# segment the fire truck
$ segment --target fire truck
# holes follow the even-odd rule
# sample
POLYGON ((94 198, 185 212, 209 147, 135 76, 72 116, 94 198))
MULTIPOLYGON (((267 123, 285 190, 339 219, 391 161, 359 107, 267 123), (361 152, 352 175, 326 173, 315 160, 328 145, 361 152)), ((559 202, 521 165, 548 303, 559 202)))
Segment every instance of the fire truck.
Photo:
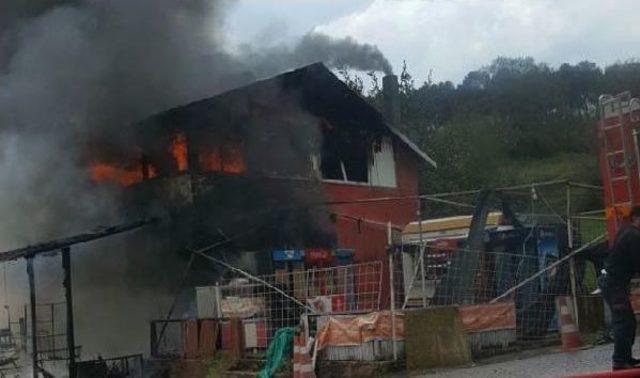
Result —
POLYGON ((631 206, 640 203, 640 154, 638 137, 640 133, 640 99, 631 97, 630 92, 624 92, 617 95, 602 95, 599 99, 600 118, 597 126, 599 146, 599 160, 604 192, 604 202, 609 242, 612 242, 616 233, 627 220, 631 206))

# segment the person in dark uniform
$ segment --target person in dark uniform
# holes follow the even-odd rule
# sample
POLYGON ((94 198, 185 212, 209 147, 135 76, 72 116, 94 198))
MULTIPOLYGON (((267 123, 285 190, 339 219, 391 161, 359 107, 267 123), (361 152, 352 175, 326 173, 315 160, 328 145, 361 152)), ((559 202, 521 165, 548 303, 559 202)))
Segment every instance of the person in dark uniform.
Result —
POLYGON ((612 250, 605 263, 605 268, 598 280, 604 299, 611 311, 612 328, 614 341, 613 364, 613 370, 628 369, 640 365, 640 360, 632 358, 632 347, 635 341, 636 327, 636 321, 629 297, 630 291, 629 284, 633 275, 640 272, 640 206, 634 206, 630 213, 630 224, 620 230, 616 236, 612 250))

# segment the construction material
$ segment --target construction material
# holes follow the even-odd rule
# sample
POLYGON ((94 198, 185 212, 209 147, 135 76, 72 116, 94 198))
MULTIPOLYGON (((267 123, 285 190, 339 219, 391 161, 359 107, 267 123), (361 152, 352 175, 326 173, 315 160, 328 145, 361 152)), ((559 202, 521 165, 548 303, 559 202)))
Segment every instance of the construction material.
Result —
POLYGON ((580 318, 580 322, 578 326, 581 333, 592 333, 600 331, 606 327, 605 320, 605 307, 602 296, 598 295, 585 295, 576 297, 578 306, 577 311, 580 318))
POLYGON ((282 328, 277 331, 267 350, 266 361, 264 368, 258 373, 258 378, 269 378, 273 377, 284 361, 291 353, 291 347, 294 337, 295 329, 291 327, 285 327, 287 328, 282 328))
MULTIPOLYGON (((472 215, 464 215, 460 216, 457 216, 433 219, 411 222, 403 229, 403 234, 417 234, 421 231, 426 234, 427 233, 441 232, 450 230, 467 229, 470 227, 472 219, 472 215)), ((486 226, 498 226, 502 221, 502 212, 490 212, 487 217, 486 226)))
POLYGON ((456 307, 450 306, 444 306, 428 309, 411 311, 406 314, 406 329, 411 331, 406 333, 405 340, 406 366, 409 371, 421 370, 440 367, 463 365, 471 362, 471 354, 468 339, 464 329, 463 324, 456 307))
POLYGON ((516 324, 515 303, 511 302, 506 303, 473 305, 461 306, 458 309, 463 325, 465 331, 470 332, 492 331, 512 329, 516 329, 516 324))
POLYGON ((293 360, 293 378, 316 378, 314 366, 311 354, 311 347, 315 340, 312 338, 307 339, 303 334, 300 335, 294 335, 293 339, 294 341, 293 360))
POLYGON ((231 351, 231 355, 233 360, 237 361, 241 360, 244 356, 244 351, 245 347, 244 342, 244 328, 241 319, 235 318, 230 319, 231 351))
POLYGON ((109 236, 137 229, 150 224, 157 222, 159 218, 146 218, 138 221, 102 228, 100 230, 77 235, 70 237, 53 240, 21 248, 0 253, 0 262, 16 260, 20 258, 34 257, 39 254, 66 248, 76 244, 84 243, 109 236))
POLYGON ((203 359, 207 359, 213 357, 216 351, 217 343, 219 332, 218 322, 214 320, 200 320, 199 334, 198 343, 198 354, 199 358, 203 359))
MULTIPOLYGON (((390 311, 381 311, 367 314, 355 315, 342 315, 318 316, 318 330, 317 334, 318 346, 318 350, 322 350, 328 346, 358 346, 366 342, 374 340, 392 340, 393 336, 392 319, 390 311)), ((397 312, 395 314, 395 335, 396 341, 404 339, 405 335, 404 320, 404 314, 397 312)))

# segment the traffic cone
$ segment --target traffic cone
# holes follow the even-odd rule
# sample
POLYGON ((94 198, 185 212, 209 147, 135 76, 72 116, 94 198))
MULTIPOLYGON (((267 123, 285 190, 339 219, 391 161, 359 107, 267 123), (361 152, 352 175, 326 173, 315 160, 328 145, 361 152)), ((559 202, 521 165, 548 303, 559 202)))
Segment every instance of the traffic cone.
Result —
POLYGON ((556 306, 559 316, 559 321, 562 346, 562 350, 565 352, 574 350, 581 346, 581 339, 579 330, 573 317, 573 310, 572 302, 568 296, 558 296, 556 299, 556 306))

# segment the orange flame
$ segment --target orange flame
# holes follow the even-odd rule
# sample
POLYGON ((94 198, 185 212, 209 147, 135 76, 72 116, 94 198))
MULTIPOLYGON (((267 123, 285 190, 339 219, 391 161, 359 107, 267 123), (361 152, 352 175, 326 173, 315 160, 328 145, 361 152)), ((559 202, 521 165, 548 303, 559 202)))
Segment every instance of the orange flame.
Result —
POLYGON ((200 166, 204 171, 211 172, 242 173, 246 170, 246 166, 244 156, 242 143, 228 143, 220 148, 216 147, 199 153, 199 160, 200 166))
POLYGON ((169 151, 174 158, 178 167, 178 171, 182 172, 187 170, 188 166, 187 153, 187 141, 185 135, 182 133, 177 133, 173 138, 169 147, 169 151))
POLYGON ((199 160, 200 166, 204 171, 211 172, 222 172, 222 162, 220 154, 218 149, 200 152, 199 156, 199 160))
MULTIPOLYGON (((90 172, 92 181, 100 183, 101 182, 111 182, 119 184, 123 186, 129 186, 144 181, 141 165, 134 169, 125 169, 111 164, 98 162, 92 164, 90 167, 90 172)), ((157 171, 155 167, 149 164, 149 178, 157 177, 157 171)))
POLYGON ((223 171, 230 173, 241 173, 246 170, 246 166, 244 156, 243 147, 242 143, 230 143, 222 146, 223 158, 223 171))

